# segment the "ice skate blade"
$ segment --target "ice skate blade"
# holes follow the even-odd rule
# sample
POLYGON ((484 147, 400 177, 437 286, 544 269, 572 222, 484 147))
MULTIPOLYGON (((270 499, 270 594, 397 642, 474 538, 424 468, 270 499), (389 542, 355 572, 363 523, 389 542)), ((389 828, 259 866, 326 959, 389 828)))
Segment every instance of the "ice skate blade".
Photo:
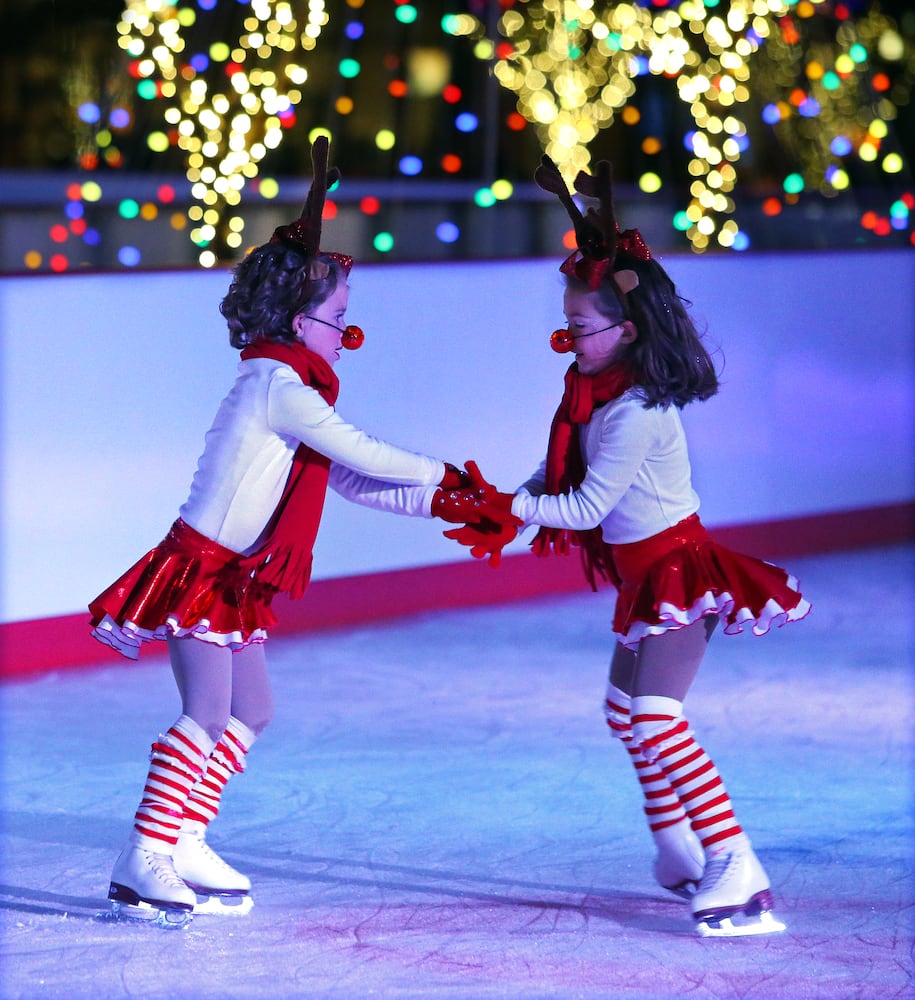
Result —
POLYGON ((251 912, 254 904, 253 898, 247 894, 214 894, 210 895, 197 892, 197 902, 192 913, 196 915, 210 915, 236 917, 245 916, 251 912))
POLYGON ((134 904, 127 904, 112 900, 110 920, 129 920, 135 922, 172 929, 181 929, 185 927, 191 922, 193 915, 192 910, 169 907, 160 907, 141 902, 134 904))
POLYGON ((705 917, 697 922, 696 929, 699 935, 703 937, 731 937, 754 936, 782 932, 787 928, 775 918, 770 911, 763 911, 751 917, 746 917, 742 914, 734 914, 730 916, 714 917, 705 917), (742 916, 747 922, 739 922, 742 916))

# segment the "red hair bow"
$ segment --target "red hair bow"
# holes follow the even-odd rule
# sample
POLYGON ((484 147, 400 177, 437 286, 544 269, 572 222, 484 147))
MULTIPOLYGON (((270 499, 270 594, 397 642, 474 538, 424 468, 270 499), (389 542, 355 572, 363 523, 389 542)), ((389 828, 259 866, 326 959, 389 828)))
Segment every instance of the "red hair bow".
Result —
POLYGON ((634 258, 643 261, 647 261, 651 259, 650 251, 638 229, 628 229, 617 234, 617 251, 622 251, 634 258))
POLYGON ((608 258, 598 259, 582 254, 581 250, 576 250, 567 257, 560 267, 560 272, 581 281, 586 282, 591 291, 595 290, 609 270, 611 262, 608 258))

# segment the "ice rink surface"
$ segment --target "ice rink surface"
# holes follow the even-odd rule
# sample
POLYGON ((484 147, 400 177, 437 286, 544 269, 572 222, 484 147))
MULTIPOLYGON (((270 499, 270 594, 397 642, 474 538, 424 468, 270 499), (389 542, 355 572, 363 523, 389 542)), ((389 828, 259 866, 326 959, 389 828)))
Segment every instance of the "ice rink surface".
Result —
POLYGON ((609 652, 610 593, 581 594, 270 641, 278 715, 248 758, 248 772, 230 784, 209 841, 254 881, 255 907, 247 918, 202 917, 180 932, 105 919, 108 878, 140 795, 149 745, 180 711, 167 663, 158 653, 132 666, 99 648, 99 669, 64 673, 2 687, 2 833, 0 994, 3 999, 241 1000, 245 998, 390 998, 646 1000, 886 1000, 913 996, 913 628, 915 549, 896 547, 788 561, 815 609, 808 619, 762 638, 716 636, 685 710, 715 761, 769 875, 785 933, 765 937, 709 940, 695 936, 686 905, 655 886, 651 874, 653 851, 634 778, 621 747, 608 738, 600 709, 609 652))

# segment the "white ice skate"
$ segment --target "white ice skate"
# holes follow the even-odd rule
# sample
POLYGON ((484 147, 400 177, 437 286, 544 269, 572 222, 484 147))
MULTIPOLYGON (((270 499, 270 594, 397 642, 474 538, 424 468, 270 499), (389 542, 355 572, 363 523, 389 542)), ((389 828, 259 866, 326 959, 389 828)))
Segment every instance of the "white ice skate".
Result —
POLYGON ((652 832, 658 853, 654 863, 654 876, 659 885, 683 899, 689 900, 697 890, 704 871, 705 861, 703 849, 696 835, 692 830, 688 820, 684 819, 677 824, 652 832))
POLYGON ((253 900, 250 894, 251 884, 249 878, 225 862, 205 841, 206 828, 204 824, 185 820, 173 856, 176 873, 196 895, 193 913, 235 916, 246 916, 253 907, 253 900))
POLYGON ((773 917, 772 910, 773 903, 768 878, 745 835, 728 842, 722 851, 707 861, 706 868, 698 889, 690 902, 698 933, 705 937, 728 937, 767 934, 785 930, 785 926, 773 917))
POLYGON ((176 875, 171 856, 146 847, 133 836, 118 858, 112 872, 108 896, 112 906, 112 913, 115 918, 129 918, 172 928, 182 928, 190 922, 196 901, 195 893, 176 875))

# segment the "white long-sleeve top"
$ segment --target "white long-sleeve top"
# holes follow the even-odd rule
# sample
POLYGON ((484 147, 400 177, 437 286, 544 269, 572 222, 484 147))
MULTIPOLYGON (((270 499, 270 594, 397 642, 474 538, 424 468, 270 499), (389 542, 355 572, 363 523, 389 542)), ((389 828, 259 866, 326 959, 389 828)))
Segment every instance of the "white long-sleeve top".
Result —
POLYGON ((645 407, 635 388, 595 411, 589 422, 578 429, 587 470, 579 489, 563 495, 545 495, 546 461, 518 491, 512 503, 512 512, 527 524, 586 531, 600 525, 605 541, 619 544, 642 540, 676 524, 698 510, 700 500, 691 485, 691 473, 685 435, 677 408, 645 407))
POLYGON ((431 498, 444 474, 443 461, 402 449, 374 437, 343 420, 315 389, 305 385, 291 367, 266 357, 240 361, 235 382, 221 404, 206 438, 188 498, 179 511, 182 519, 194 529, 233 551, 247 553, 254 549, 282 495, 298 444, 304 443, 331 460, 329 485, 342 495, 364 505, 404 514, 431 517, 431 498))

